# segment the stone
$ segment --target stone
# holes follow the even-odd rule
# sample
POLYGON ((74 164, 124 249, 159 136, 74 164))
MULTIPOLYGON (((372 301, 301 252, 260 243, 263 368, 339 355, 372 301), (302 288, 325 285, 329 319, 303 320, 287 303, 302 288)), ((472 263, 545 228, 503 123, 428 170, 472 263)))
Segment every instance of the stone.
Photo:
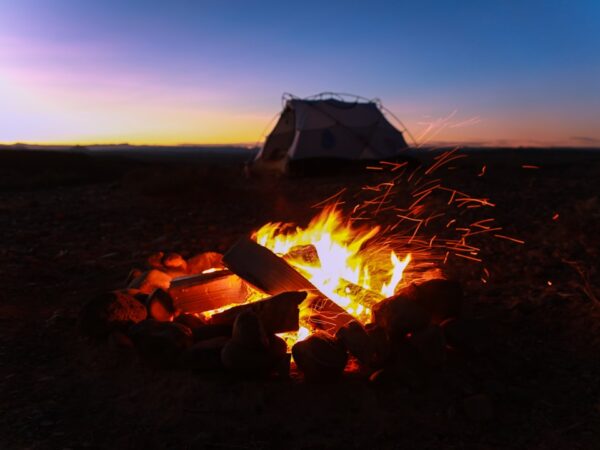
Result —
POLYGON ((439 278, 426 281, 420 284, 416 285, 416 295, 418 303, 426 309, 430 316, 433 324, 439 324, 449 318, 454 318, 459 317, 462 309, 463 299, 463 292, 460 283, 453 281, 439 278))
POLYGON ((433 367, 439 367, 446 361, 446 348, 444 336, 441 328, 437 325, 430 325, 424 330, 413 333, 409 339, 409 343, 415 348, 420 359, 427 365, 433 367))
POLYGON ((216 371, 224 367, 221 361, 221 352, 230 340, 229 337, 221 336, 201 341, 194 344, 183 352, 181 358, 181 365, 185 368, 199 372, 216 371))
POLYGON ((203 340, 210 339, 217 337, 225 336, 230 338, 232 335, 232 325, 214 325, 209 324, 192 329, 194 340, 198 342, 203 340))
POLYGON ((371 337, 360 323, 356 321, 352 321, 339 329, 335 337, 341 342, 351 355, 357 359, 362 366, 370 366, 373 362, 375 358, 375 345, 371 337))
POLYGON ((148 297, 146 304, 149 317, 159 321, 172 321, 176 313, 172 298, 167 292, 162 289, 155 289, 148 297))
POLYGON ((138 351, 143 358, 154 366, 161 367, 171 367, 175 365, 181 353, 192 345, 193 339, 191 330, 185 326, 181 324, 173 322, 162 322, 151 319, 147 319, 132 326, 129 331, 129 335, 133 341, 138 351))
POLYGON ((146 294, 151 294, 156 289, 168 290, 173 277, 166 273, 156 269, 151 269, 151 270, 144 272, 139 276, 131 281, 128 287, 130 288, 137 289, 146 294))
POLYGON ((440 326, 442 330, 448 346, 455 350, 466 353, 475 354, 482 354, 492 345, 492 337, 491 324, 488 320, 480 318, 472 318, 464 319, 449 319, 443 322, 440 326))
POLYGON ((430 323, 431 316, 417 300, 415 287, 412 285, 400 291, 397 295, 386 299, 374 305, 372 309, 372 318, 374 323, 384 329, 388 337, 392 343, 403 340, 407 334, 422 330, 430 323))
POLYGON ((84 305, 80 313, 79 320, 79 328, 83 335, 98 338, 106 337, 112 330, 125 330, 131 325, 146 319, 147 315, 145 306, 128 293, 121 291, 112 291, 94 298, 84 305))
POLYGON ((392 354, 390 342, 384 329, 374 324, 366 324, 365 329, 373 344, 375 353, 371 363, 373 367, 379 368, 385 365, 389 360, 392 354))
POLYGON ((304 375, 307 381, 324 382, 331 381, 339 378, 342 374, 346 365, 348 356, 346 351, 341 344, 327 334, 317 332, 311 335, 305 340, 297 342, 292 348, 292 354, 298 368, 304 375))
POLYGON ((215 252, 205 252, 199 254, 192 257, 187 260, 187 270, 189 274, 199 274, 207 270, 212 269, 220 269, 225 268, 222 261, 223 255, 219 253, 215 252))
POLYGON ((177 253, 169 253, 162 258, 162 263, 166 268, 174 271, 178 271, 184 274, 188 272, 187 263, 181 255, 177 253))

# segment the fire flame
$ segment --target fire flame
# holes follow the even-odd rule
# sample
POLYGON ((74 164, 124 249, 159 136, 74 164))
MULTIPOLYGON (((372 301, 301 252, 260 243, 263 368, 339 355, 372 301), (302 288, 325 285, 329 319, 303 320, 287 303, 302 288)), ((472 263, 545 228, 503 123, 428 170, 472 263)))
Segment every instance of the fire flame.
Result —
POLYGON ((368 320, 372 303, 394 294, 395 289, 402 283, 403 274, 411 259, 410 253, 401 258, 386 244, 374 239, 380 231, 380 227, 356 227, 334 206, 329 206, 312 219, 307 228, 296 227, 282 223, 268 223, 259 229, 253 236, 256 242, 284 258, 291 265, 307 278, 318 290, 359 320, 364 321, 368 320))

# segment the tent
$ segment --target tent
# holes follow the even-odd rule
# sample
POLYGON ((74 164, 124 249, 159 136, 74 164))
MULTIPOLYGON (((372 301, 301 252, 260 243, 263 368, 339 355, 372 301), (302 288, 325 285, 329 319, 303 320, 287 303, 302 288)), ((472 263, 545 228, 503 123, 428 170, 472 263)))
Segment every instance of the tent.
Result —
POLYGON ((387 120, 383 112, 388 112, 376 101, 353 96, 353 101, 348 101, 338 94, 320 94, 317 96, 304 99, 284 95, 284 107, 275 126, 267 138, 264 145, 256 156, 252 165, 252 170, 260 172, 269 171, 284 173, 295 163, 333 161, 357 161, 390 160, 397 158, 403 150, 409 148, 402 133, 387 120))

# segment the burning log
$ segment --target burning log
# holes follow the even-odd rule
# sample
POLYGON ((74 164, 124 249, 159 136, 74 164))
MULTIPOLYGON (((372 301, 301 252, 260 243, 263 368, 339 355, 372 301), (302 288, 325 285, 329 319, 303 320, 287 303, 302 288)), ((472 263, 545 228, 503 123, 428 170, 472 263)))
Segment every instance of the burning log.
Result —
POLYGON ((247 238, 243 238, 234 245, 223 257, 223 262, 230 270, 262 291, 274 295, 290 291, 314 291, 318 290, 311 283, 284 260, 266 248, 247 238))
POLYGON ((385 298, 384 296, 378 293, 360 286, 348 281, 343 280, 343 285, 335 290, 335 293, 339 295, 349 295, 353 298, 355 302, 366 307, 371 308, 385 298))
MULTIPOLYGON (((350 314, 319 292, 317 288, 283 259, 264 247, 249 239, 245 238, 236 243, 222 259, 228 268, 261 290, 272 295, 276 295, 283 292, 297 290, 306 291, 312 294, 308 301, 308 306, 311 310, 309 321, 311 325, 332 334, 338 329, 354 319, 350 314)), ((296 251, 306 255, 311 255, 310 246, 293 247, 296 251)))
POLYGON ((284 292, 277 295, 255 302, 233 307, 222 312, 214 314, 210 319, 211 324, 231 325, 235 322, 237 317, 241 314, 249 311, 257 315, 268 333, 275 333, 291 331, 296 331, 299 327, 299 306, 306 297, 306 292, 284 292))
POLYGON ((79 328, 83 334, 92 337, 103 337, 109 334, 113 330, 125 330, 131 325, 146 319, 147 315, 146 307, 131 294, 127 291, 113 291, 94 298, 85 305, 81 311, 79 318, 79 328))
POLYGON ((198 313, 217 309, 230 304, 236 304, 245 302, 250 292, 248 285, 238 276, 227 270, 222 270, 213 272, 176 278, 172 280, 168 293, 173 299, 175 308, 185 312, 198 313))
POLYGON ((347 354, 343 346, 334 339, 327 335, 322 333, 314 333, 305 340, 298 342, 292 347, 292 354, 299 370, 304 373, 307 380, 314 381, 331 381, 340 377, 347 362, 347 354))

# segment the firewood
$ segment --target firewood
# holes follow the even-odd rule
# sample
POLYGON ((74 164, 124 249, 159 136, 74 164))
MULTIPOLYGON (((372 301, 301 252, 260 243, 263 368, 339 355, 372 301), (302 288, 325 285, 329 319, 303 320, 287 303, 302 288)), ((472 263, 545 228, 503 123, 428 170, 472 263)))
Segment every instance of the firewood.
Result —
POLYGON ((458 318, 461 312, 463 300, 462 286, 458 282, 444 279, 432 279, 416 285, 417 301, 432 315, 432 323, 439 324, 445 320, 451 318, 458 318))
POLYGON ((308 317, 308 321, 313 327, 329 334, 334 335, 338 329, 355 320, 353 316, 348 313, 341 307, 323 295, 311 295, 307 301, 307 305, 310 311, 310 315, 308 317))
POLYGON ((355 302, 369 308, 371 308, 385 298, 383 295, 348 281, 343 280, 343 286, 339 287, 334 292, 339 295, 349 295, 353 298, 355 302))
POLYGON ((210 319, 210 324, 233 324, 238 316, 242 313, 249 311, 257 315, 260 319, 265 329, 269 333, 276 333, 299 330, 299 306, 306 297, 306 292, 285 292, 280 294, 255 302, 233 307, 222 312, 214 314, 210 319))
POLYGON ((260 290, 269 294, 274 295, 290 291, 314 291, 318 290, 311 283, 284 260, 266 248, 247 238, 242 238, 224 255, 223 262, 231 271, 250 283, 260 290))
POLYGON ((175 307, 180 310, 185 312, 198 313, 217 309, 230 304, 236 304, 243 303, 247 299, 249 292, 249 286, 238 276, 227 270, 222 270, 209 273, 181 277, 173 279, 168 292, 173 299, 175 307))

